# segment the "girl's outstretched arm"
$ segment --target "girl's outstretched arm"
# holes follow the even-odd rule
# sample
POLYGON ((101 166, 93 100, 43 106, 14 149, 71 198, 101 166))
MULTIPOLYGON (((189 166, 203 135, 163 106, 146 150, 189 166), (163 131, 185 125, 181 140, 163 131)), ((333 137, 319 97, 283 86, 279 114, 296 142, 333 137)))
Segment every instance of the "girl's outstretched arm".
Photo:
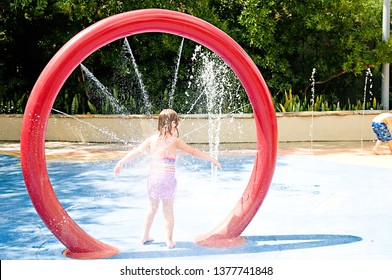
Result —
POLYGON ((221 167, 220 163, 216 159, 212 157, 208 154, 189 145, 183 140, 182 139, 178 139, 176 142, 177 144, 177 148, 189 154, 199 158, 205 160, 209 161, 219 168, 221 169, 221 167))
POLYGON ((116 165, 114 169, 114 174, 117 175, 119 174, 122 168, 125 163, 136 158, 140 156, 145 152, 148 151, 150 146, 149 139, 146 140, 136 148, 132 150, 120 160, 119 161, 116 165))

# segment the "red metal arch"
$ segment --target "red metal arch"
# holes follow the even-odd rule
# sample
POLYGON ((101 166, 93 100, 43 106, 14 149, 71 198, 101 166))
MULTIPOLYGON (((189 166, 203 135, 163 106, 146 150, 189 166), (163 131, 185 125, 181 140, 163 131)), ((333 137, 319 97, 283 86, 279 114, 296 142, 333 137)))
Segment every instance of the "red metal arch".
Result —
POLYGON ((263 202, 269 188, 275 168, 277 151, 277 129, 275 113, 268 88, 256 66, 247 54, 234 40, 221 30, 202 20, 186 14, 167 10, 154 9, 127 12, 106 18, 92 25, 79 33, 64 45, 49 62, 36 82, 28 101, 22 123, 21 138, 21 163, 26 186, 33 204, 45 224, 67 249, 64 254, 70 257, 83 259, 106 258, 119 253, 118 249, 97 240, 82 230, 70 217, 61 205, 53 190, 47 171, 45 155, 45 137, 48 119, 57 94, 72 71, 89 55, 101 47, 115 40, 132 35, 149 32, 158 32, 178 35, 194 41, 208 48, 220 56, 236 73, 249 97, 254 112, 257 134, 257 147, 258 151, 250 180, 239 202, 223 221, 209 233, 198 237, 196 243, 207 246, 237 246, 245 241, 240 235, 250 222, 263 202))

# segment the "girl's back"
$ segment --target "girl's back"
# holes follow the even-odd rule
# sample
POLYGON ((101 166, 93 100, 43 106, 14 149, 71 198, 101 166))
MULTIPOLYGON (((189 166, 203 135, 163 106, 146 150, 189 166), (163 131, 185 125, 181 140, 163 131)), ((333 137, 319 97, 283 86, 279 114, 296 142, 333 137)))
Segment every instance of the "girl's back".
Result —
POLYGON ((392 118, 392 114, 390 113, 382 113, 380 114, 375 117, 374 116, 373 122, 383 123, 387 123, 386 119, 387 120, 391 118, 392 118))
POLYGON ((158 135, 154 135, 149 138, 150 154, 151 152, 152 157, 157 158, 176 158, 176 151, 177 149, 176 144, 177 138, 172 136, 167 137, 163 137, 158 135))

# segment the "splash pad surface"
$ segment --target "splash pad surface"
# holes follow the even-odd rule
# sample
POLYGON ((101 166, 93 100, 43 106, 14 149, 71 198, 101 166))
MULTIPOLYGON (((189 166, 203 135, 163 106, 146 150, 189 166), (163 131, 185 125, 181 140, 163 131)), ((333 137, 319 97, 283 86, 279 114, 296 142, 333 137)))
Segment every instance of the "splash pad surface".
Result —
MULTIPOLYGON (((183 163, 178 171, 180 182, 176 205, 177 220, 175 234, 178 247, 168 251, 164 245, 163 218, 158 214, 152 233, 157 242, 147 246, 139 245, 140 232, 131 229, 141 228, 146 204, 143 169, 131 166, 125 169, 124 177, 112 177, 112 168, 117 157, 125 151, 121 148, 105 145, 89 145, 70 143, 47 143, 48 171, 59 198, 74 219, 95 236, 121 249, 121 253, 113 258, 119 259, 172 260, 250 260, 388 260, 392 258, 391 227, 388 222, 391 218, 391 165, 385 165, 390 156, 371 156, 372 143, 367 144, 365 150, 357 149, 351 142, 345 146, 339 145, 331 147, 330 143, 316 145, 310 153, 307 144, 281 145, 268 199, 263 206, 263 212, 257 215, 243 235, 248 241, 244 246, 236 248, 205 248, 193 243, 195 221, 202 228, 209 228, 227 208, 227 201, 235 201, 241 190, 240 186, 247 181, 252 168, 255 150, 222 152, 223 171, 217 176, 222 184, 214 185, 208 177, 209 167, 201 161, 188 162, 188 158, 182 158, 183 163), (210 212, 199 205, 215 204, 217 208, 210 212), (141 182, 133 187, 129 187, 129 179, 141 182)), ((1 170, 0 176, 1 188, 0 216, 1 220, 0 259, 5 260, 61 260, 63 247, 44 225, 31 204, 25 190, 18 158, 19 152, 18 144, 0 144, 1 170)))
POLYGON ((162 32, 181 36, 192 40, 212 50, 228 64, 240 80, 251 102, 255 118, 257 135, 257 154, 255 158, 253 171, 245 190, 234 208, 223 221, 210 232, 198 237, 196 243, 208 246, 229 247, 242 245, 245 240, 239 236, 254 217, 265 198, 275 169, 277 146, 277 129, 276 118, 268 88, 255 64, 239 45, 225 33, 203 20, 185 14, 166 10, 150 9, 129 12, 113 16, 98 22, 80 32, 61 48, 44 69, 37 81, 29 98, 22 123, 21 140, 21 163, 26 186, 34 206, 45 224, 67 249, 63 254, 72 258, 89 259, 111 257, 119 252, 117 248, 98 241, 79 227, 60 204, 48 176, 45 161, 44 146, 47 121, 55 99, 64 82, 75 68, 89 55, 101 47, 117 39, 136 34, 148 32, 162 32))

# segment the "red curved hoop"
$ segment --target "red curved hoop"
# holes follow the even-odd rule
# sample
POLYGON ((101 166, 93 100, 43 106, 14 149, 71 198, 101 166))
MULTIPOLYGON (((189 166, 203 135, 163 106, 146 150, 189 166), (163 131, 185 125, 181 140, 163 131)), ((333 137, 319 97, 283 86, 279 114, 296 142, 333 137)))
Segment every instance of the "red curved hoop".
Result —
POLYGON ((173 11, 157 9, 149 9, 127 12, 109 17, 94 24, 77 34, 60 49, 47 65, 36 82, 28 101, 23 119, 21 133, 21 163, 26 186, 33 204, 44 223, 67 249, 63 255, 75 258, 86 259, 105 258, 117 254, 120 250, 97 240, 82 230, 70 217, 61 205, 53 190, 46 167, 45 150, 45 137, 48 119, 55 99, 63 84, 75 68, 88 56, 101 47, 115 40, 132 35, 149 32, 158 32, 178 35, 194 41, 210 49, 221 57, 232 69, 241 81, 252 105, 255 118, 257 134, 257 154, 253 171, 248 184, 238 203, 223 222, 209 233, 198 237, 196 243, 207 246, 237 246, 245 241, 240 235, 250 222, 263 202, 269 188, 275 168, 277 152, 277 128, 275 112, 268 88, 256 66, 242 48, 227 34, 205 21, 189 15, 173 11))

